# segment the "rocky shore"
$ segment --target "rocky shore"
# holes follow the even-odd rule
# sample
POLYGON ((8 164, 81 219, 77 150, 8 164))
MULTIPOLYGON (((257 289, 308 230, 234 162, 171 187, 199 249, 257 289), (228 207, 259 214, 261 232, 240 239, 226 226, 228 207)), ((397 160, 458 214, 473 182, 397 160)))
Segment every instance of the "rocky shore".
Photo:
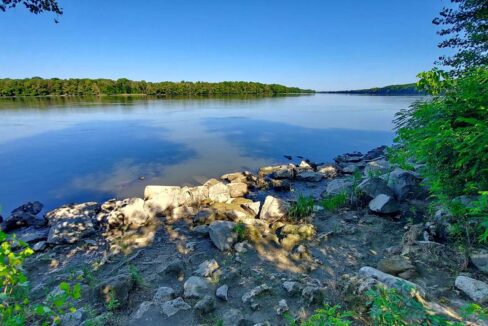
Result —
POLYGON ((43 206, 40 202, 28 203, 14 210, 2 224, 2 229, 28 243, 36 253, 26 260, 25 269, 29 278, 32 300, 40 300, 61 282, 82 283, 82 300, 76 303, 77 311, 63 316, 61 325, 290 325, 290 319, 302 320, 326 303, 356 310, 355 324, 366 324, 367 304, 364 292, 376 285, 403 290, 406 286, 416 289, 434 311, 459 319, 459 308, 470 302, 488 303, 488 252, 476 251, 467 260, 445 239, 450 217, 445 209, 429 210, 428 190, 423 186, 419 172, 422 166, 417 164, 416 171, 403 170, 386 159, 384 146, 364 154, 355 152, 338 156, 332 164, 319 164, 305 160, 299 163, 263 167, 255 174, 246 171, 227 174, 195 187, 163 186, 147 186, 143 198, 113 199, 103 203, 91 202, 65 205, 40 216, 43 206), (309 211, 299 209, 303 198, 314 198, 309 211))

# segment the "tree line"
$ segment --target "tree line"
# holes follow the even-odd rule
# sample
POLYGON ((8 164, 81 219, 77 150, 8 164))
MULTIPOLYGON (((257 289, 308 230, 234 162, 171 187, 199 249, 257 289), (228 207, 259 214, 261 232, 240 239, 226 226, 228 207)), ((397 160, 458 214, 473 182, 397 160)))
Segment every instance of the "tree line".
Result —
POLYGON ((57 78, 45 79, 38 77, 23 79, 0 79, 0 96, 86 96, 138 94, 144 95, 167 96, 200 96, 246 94, 269 95, 307 93, 313 93, 313 90, 307 90, 294 87, 288 87, 277 84, 266 84, 254 82, 228 81, 215 83, 205 82, 190 82, 186 81, 178 82, 157 82, 135 81, 123 78, 115 80, 107 79, 61 79, 57 78))

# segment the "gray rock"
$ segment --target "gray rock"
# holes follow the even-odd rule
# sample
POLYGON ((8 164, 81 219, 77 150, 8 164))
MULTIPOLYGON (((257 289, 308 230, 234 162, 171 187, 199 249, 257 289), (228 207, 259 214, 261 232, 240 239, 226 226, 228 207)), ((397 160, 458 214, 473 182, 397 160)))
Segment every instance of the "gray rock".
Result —
POLYGON ((317 167, 317 172, 321 173, 324 177, 328 179, 332 179, 336 178, 338 174, 338 170, 336 166, 331 164, 325 164, 317 167))
POLYGON ((210 293, 211 289, 210 283, 204 278, 203 277, 195 276, 191 276, 184 284, 184 297, 187 298, 201 298, 210 293))
POLYGON ((193 218, 193 222, 196 224, 208 224, 214 221, 215 218, 213 210, 209 209, 201 209, 193 218))
POLYGON ((24 227, 31 226, 42 226, 46 221, 35 216, 42 210, 43 206, 41 203, 36 201, 27 203, 13 210, 10 217, 3 221, 2 226, 2 230, 5 232, 10 232, 24 227))
POLYGON ((184 301, 181 297, 179 297, 173 300, 167 301, 161 305, 163 314, 164 314, 169 317, 170 317, 178 313, 178 312, 187 310, 191 309, 191 306, 184 301))
POLYGON ((157 303, 162 303, 173 299, 175 295, 175 291, 172 288, 168 287, 159 287, 153 297, 153 301, 157 303))
POLYGON ((283 300, 280 300, 278 305, 277 312, 278 315, 282 315, 289 310, 288 304, 287 303, 285 299, 281 299, 283 300))
POLYGON ((390 257, 381 259, 378 263, 378 270, 382 271, 382 272, 390 274, 395 275, 399 274, 408 270, 415 270, 415 268, 407 257, 396 255, 390 257))
POLYGON ((47 247, 47 242, 45 241, 40 241, 33 245, 32 249, 36 252, 44 251, 47 247))
POLYGON ((184 273, 184 264, 182 260, 178 258, 168 264, 162 271, 161 274, 165 275, 178 276, 179 276, 184 273))
POLYGON ((215 221, 210 224, 209 229, 209 235, 211 240, 214 244, 219 250, 223 251, 231 249, 234 244, 237 240, 238 236, 234 229, 236 225, 235 223, 228 221, 215 221))
POLYGON ((208 225, 198 225, 192 229, 192 231, 200 236, 208 236, 209 232, 209 228, 208 225))
POLYGON ((270 179, 271 185, 275 191, 290 191, 291 189, 291 184, 289 180, 285 179, 270 179))
POLYGON ((304 300, 310 304, 314 304, 312 303, 318 304, 322 303, 322 302, 324 298, 324 293, 325 289, 315 286, 310 285, 304 287, 301 294, 304 300))
POLYGON ((122 307, 127 305, 129 298, 130 294, 134 288, 135 283, 133 278, 128 274, 119 274, 106 280, 96 287, 96 292, 101 301, 106 304, 107 303, 114 299, 117 300, 122 307))
POLYGON ((398 200, 401 201, 407 199, 419 199, 425 196, 426 191, 420 184, 421 180, 417 174, 413 172, 407 171, 397 168, 391 172, 388 176, 388 185, 394 192, 398 200))
POLYGON ((31 226, 31 227, 24 228, 16 232, 16 236, 18 240, 23 241, 27 243, 33 243, 45 240, 47 240, 49 231, 49 228, 40 228, 42 229, 36 228, 31 226))
POLYGON ((377 196, 368 204, 370 210, 375 213, 382 214, 393 214, 399 212, 400 208, 396 200, 392 197, 384 194, 381 194, 377 196))
POLYGON ((298 282, 292 281, 286 281, 283 283, 283 287, 289 295, 294 295, 299 293, 302 291, 302 287, 298 282))
POLYGON ((222 320, 223 322, 223 326, 242 326, 247 325, 246 320, 241 310, 239 309, 230 308, 224 312, 222 320))
POLYGON ((375 177, 386 174, 391 171, 391 166, 389 162, 385 160, 375 160, 377 161, 372 161, 367 163, 365 167, 363 172, 365 176, 370 177, 375 177))
POLYGON ((342 172, 345 174, 353 174, 359 171, 359 167, 355 164, 349 164, 342 167, 342 172))
POLYGON ((215 300, 212 296, 206 295, 201 300, 197 302, 195 306, 195 310, 201 314, 205 314, 209 313, 214 310, 215 310, 215 300))
POLYGON ((290 208, 290 204, 278 198, 271 196, 267 196, 263 205, 261 209, 260 215, 260 219, 272 222, 277 220, 284 219, 287 215, 288 211, 290 208))
POLYGON ((363 277, 372 279, 380 282, 384 285, 390 288, 394 288, 402 292, 403 292, 408 288, 416 290, 424 297, 426 293, 423 288, 416 284, 398 277, 393 276, 385 273, 369 266, 364 266, 359 271, 359 275, 363 277))
POLYGON ((216 296, 220 299, 226 301, 228 301, 228 285, 225 284, 216 289, 216 296))
POLYGON ((122 214, 124 221, 124 225, 138 227, 146 224, 149 218, 149 216, 144 208, 144 200, 140 198, 130 198, 122 201, 122 205, 119 209, 120 214, 122 214))
POLYGON ((394 195, 393 190, 388 187, 386 181, 381 178, 377 177, 372 177, 364 179, 358 186, 357 189, 360 193, 361 197, 367 200, 371 200, 380 194, 384 194, 393 197, 394 195))
POLYGON ((38 201, 33 201, 35 202, 29 202, 15 209, 10 214, 15 215, 19 213, 28 213, 33 215, 37 215, 41 212, 43 208, 43 204, 38 201))
POLYGON ((360 162, 363 158, 363 154, 355 151, 355 152, 345 154, 337 156, 334 160, 339 163, 355 163, 360 162))
POLYGON ((215 202, 219 202, 223 203, 227 201, 231 198, 230 188, 222 182, 218 182, 208 187, 209 195, 209 199, 215 202))
POLYGON ((262 285, 256 287, 250 291, 246 293, 242 296, 242 302, 244 303, 248 303, 252 301, 255 297, 259 296, 264 293, 269 292, 271 291, 271 287, 266 284, 262 284, 262 285))
POLYGON ((143 319, 145 315, 151 308, 155 306, 154 302, 150 301, 145 301, 141 303, 136 311, 131 317, 134 320, 143 319))
POLYGON ((470 255, 471 262, 481 271, 485 273, 488 273, 488 251, 486 250, 477 250, 479 251, 472 252, 470 255))
POLYGON ((334 179, 327 184, 327 187, 325 193, 325 197, 339 195, 344 193, 349 194, 352 192, 353 183, 352 180, 348 179, 334 179))
POLYGON ((67 313, 61 316, 61 319, 59 324, 63 326, 77 326, 81 324, 86 318, 86 314, 84 309, 82 308, 80 309, 75 310, 77 311, 67 313))
POLYGON ((194 273, 195 275, 203 277, 210 277, 218 268, 219 270, 219 265, 215 259, 210 259, 212 260, 207 260, 201 263, 197 269, 194 273))
POLYGON ((462 291, 467 295, 473 300, 480 304, 485 304, 488 300, 488 284, 481 281, 464 276, 458 276, 455 281, 455 286, 462 291))
POLYGON ((235 198, 242 197, 246 195, 249 192, 247 183, 239 182, 233 182, 227 185, 230 193, 230 197, 235 198))
POLYGON ((304 160, 302 160, 298 166, 299 169, 304 170, 312 170, 314 169, 313 165, 308 162, 304 160))
POLYGON ((323 178, 323 174, 317 172, 311 171, 306 171, 308 170, 304 171, 300 171, 296 176, 296 179, 300 181, 313 182, 318 182, 322 180, 323 178))

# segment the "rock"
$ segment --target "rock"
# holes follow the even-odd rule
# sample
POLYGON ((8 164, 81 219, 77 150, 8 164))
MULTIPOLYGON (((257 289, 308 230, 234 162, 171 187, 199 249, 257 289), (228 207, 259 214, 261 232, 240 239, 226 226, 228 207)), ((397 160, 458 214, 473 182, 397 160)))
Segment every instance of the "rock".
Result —
POLYGON ((103 282, 96 288, 96 292, 103 303, 107 304, 113 300, 117 300, 122 307, 128 304, 129 296, 134 287, 135 283, 133 277, 128 274, 118 274, 118 275, 111 277, 103 282))
POLYGON ((405 272, 409 270, 415 270, 415 267, 411 263, 409 259, 403 256, 397 255, 391 257, 382 259, 378 263, 378 269, 383 272, 388 274, 397 275, 401 273, 405 272))
POLYGON ((206 314, 214 310, 215 310, 215 300, 212 296, 206 295, 201 299, 201 300, 197 302, 195 306, 195 310, 201 314, 206 314))
POLYGON ((214 211, 211 209, 201 209, 193 218, 193 222, 196 224, 209 224, 215 220, 214 211))
POLYGON ((398 200, 401 201, 407 199, 420 199, 425 196, 425 190, 420 184, 421 180, 416 173, 415 173, 397 168, 391 172, 388 176, 388 185, 394 192, 398 200))
POLYGON ((236 183, 231 183, 227 185, 228 188, 230 193, 230 197, 235 198, 241 197, 245 196, 248 192, 248 186, 246 183, 238 182, 240 183, 234 182, 236 183))
POLYGON ((159 287, 153 297, 153 301, 157 303, 163 303, 167 301, 169 301, 173 299, 175 295, 175 291, 172 288, 168 287, 159 287))
POLYGON ((387 185, 386 181, 381 178, 377 177, 370 177, 365 179, 358 185, 357 189, 361 197, 367 200, 371 200, 380 194, 384 194, 393 197, 395 193, 387 185))
POLYGON ((380 146, 369 151, 364 155, 364 159, 367 160, 374 160, 379 158, 385 156, 385 152, 387 148, 387 146, 380 146))
POLYGON ((56 209, 46 214, 46 218, 51 227, 48 236, 48 243, 53 244, 71 244, 95 233, 94 222, 98 213, 100 212, 100 205, 90 201, 89 203, 66 205, 56 209))
POLYGON ((384 194, 381 194, 377 196, 368 204, 370 210, 375 213, 382 214, 393 214, 399 212, 400 208, 396 200, 392 197, 384 194))
POLYGON ((321 165, 317 167, 317 172, 322 174, 325 178, 329 179, 333 179, 337 177, 338 173, 337 167, 334 165, 328 164, 324 164, 326 165, 321 165))
POLYGON ((146 224, 149 220, 149 216, 144 208, 144 200, 140 198, 130 198, 122 201, 121 205, 118 209, 118 212, 122 215, 123 219, 123 223, 125 226, 129 226, 137 228, 146 224))
POLYGON ((174 276, 178 276, 177 277, 183 274, 184 272, 184 264, 182 260, 177 258, 178 259, 176 259, 168 264, 162 271, 162 274, 174 276))
POLYGON ((41 241, 36 243, 35 243, 32 248, 32 249, 36 252, 44 251, 47 247, 47 242, 45 241, 41 241))
POLYGON ((259 176, 263 177, 264 176, 271 176, 271 178, 276 179, 292 179, 294 178, 296 173, 296 169, 294 165, 292 164, 287 164, 289 165, 270 166, 261 168, 259 171, 259 176))
POLYGON ((370 177, 378 177, 378 176, 386 174, 390 172, 392 167, 391 166, 389 162, 385 160, 375 160, 377 161, 372 161, 367 163, 365 167, 363 172, 365 176, 370 177))
POLYGON ((223 203, 227 201, 231 198, 230 190, 228 186, 221 182, 217 182, 209 187, 209 199, 215 202, 219 202, 223 203))
POLYGON ((426 293, 424 289, 418 285, 409 281, 405 280, 401 278, 390 275, 371 267, 366 266, 359 269, 359 275, 363 277, 372 279, 380 282, 386 286, 390 288, 394 288, 404 293, 405 288, 410 288, 416 290, 424 297, 426 293))
POLYGON ((31 226, 31 227, 24 228, 16 231, 16 236, 18 240, 23 241, 27 243, 33 243, 45 240, 47 240, 49 231, 49 228, 45 228, 39 229, 31 226))
POLYGON ((39 218, 38 219, 36 215, 42 210, 43 206, 41 203, 36 201, 27 203, 13 210, 10 217, 5 220, 2 225, 2 230, 5 232, 11 232, 20 228, 31 226, 40 226, 44 224, 45 220, 39 218))
POLYGON ((10 214, 15 215, 21 213, 28 213, 32 215, 36 215, 40 213, 41 212, 43 208, 43 204, 38 201, 33 201, 35 202, 29 202, 15 209, 10 214))
POLYGON ((216 296, 220 299, 226 301, 228 301, 228 285, 225 284, 216 289, 216 296))
POLYGON ((188 218, 192 218, 194 216, 199 212, 196 208, 189 206, 180 206, 175 208, 174 208, 171 213, 171 220, 175 221, 188 218))
POLYGON ((321 173, 312 171, 304 170, 306 171, 301 171, 296 175, 296 179, 300 181, 313 182, 318 182, 322 180, 323 176, 321 173))
MULTIPOLYGON (((196 206, 200 204, 200 202, 209 198, 209 185, 203 185, 205 186, 191 187, 163 186, 147 186, 144 193, 145 199, 144 210, 152 217, 156 217, 169 215, 174 208, 181 206, 196 206)), ((214 188, 214 196, 216 190, 214 188)))
POLYGON ((289 310, 289 309, 288 305, 285 299, 282 299, 281 301, 280 299, 277 310, 277 314, 281 316, 282 315, 289 310))
POLYGON ((162 304, 162 311, 166 316, 170 317, 174 315, 183 310, 187 310, 191 309, 191 306, 184 301, 181 297, 177 298, 166 302, 162 304))
POLYGON ((357 165, 353 164, 349 164, 347 165, 346 165, 341 169, 344 174, 353 174, 359 171, 359 167, 357 165))
POLYGON ((211 240, 214 244, 219 250, 223 251, 231 249, 234 244, 237 240, 238 236, 234 229, 236 225, 235 223, 228 221, 215 221, 210 224, 209 229, 209 235, 211 240))
POLYGON ((223 326, 247 326, 247 323, 241 310, 242 309, 238 309, 230 308, 224 312, 222 320, 223 322, 223 326))
POLYGON ((192 229, 193 232, 201 236, 207 236, 209 233, 209 229, 208 225, 198 225, 192 229))
POLYGON ((194 273, 195 275, 203 277, 210 277, 219 267, 219 265, 215 259, 210 259, 212 260, 207 260, 201 263, 197 269, 194 273))
POLYGON ((210 285, 209 283, 205 278, 197 276, 191 276, 184 284, 184 297, 187 298, 201 298, 208 294, 210 291, 210 285))
POLYGON ((287 216, 288 211, 290 208, 290 204, 278 198, 271 196, 267 196, 261 210, 260 215, 260 219, 265 220, 271 222, 283 219, 287 216))
POLYGON ((155 306, 154 302, 148 301, 143 301, 139 306, 137 310, 131 317, 134 320, 142 319, 145 315, 151 308, 155 306))
POLYGON ((250 291, 246 293, 242 296, 242 301, 243 303, 247 303, 251 302, 254 298, 264 293, 271 291, 271 287, 266 284, 262 284, 262 285, 256 287, 250 291))
POLYGON ((353 183, 352 180, 348 179, 334 179, 327 184, 327 187, 324 195, 322 196, 327 197, 334 196, 344 194, 344 193, 349 194, 352 192, 353 183))
POLYGON ((333 159, 338 163, 357 163, 363 160, 363 154, 359 152, 355 151, 355 152, 343 154, 344 155, 340 155, 333 159))
POLYGON ((318 304, 322 303, 322 302, 324 298, 324 289, 316 286, 309 285, 309 286, 304 287, 301 294, 305 301, 311 304, 315 303, 318 304))
POLYGON ((298 282, 292 281, 286 281, 283 283, 283 287, 289 295, 294 295, 299 293, 302 291, 302 287, 301 286, 298 282))
POLYGON ((485 304, 488 300, 488 284, 481 281, 464 276, 458 276, 455 281, 455 286, 462 291, 467 295, 473 300, 480 304, 485 304))
POLYGON ((481 271, 485 273, 488 273, 488 251, 486 250, 477 250, 479 251, 475 251, 470 254, 470 259, 473 264, 474 265, 481 271))
POLYGON ((86 314, 84 309, 82 308, 75 311, 67 313, 61 316, 59 325, 66 326, 77 326, 81 324, 86 318, 86 314))
POLYGON ((250 172, 236 172, 234 173, 229 173, 221 176, 221 180, 223 180, 227 181, 231 183, 248 183, 248 179, 252 176, 250 172))
POLYGON ((311 162, 310 162, 303 160, 302 160, 298 166, 299 169, 304 170, 314 170, 314 167, 311 162))
POLYGON ((285 179, 270 179, 271 185, 275 191, 290 191, 291 189, 291 184, 289 180, 285 179))

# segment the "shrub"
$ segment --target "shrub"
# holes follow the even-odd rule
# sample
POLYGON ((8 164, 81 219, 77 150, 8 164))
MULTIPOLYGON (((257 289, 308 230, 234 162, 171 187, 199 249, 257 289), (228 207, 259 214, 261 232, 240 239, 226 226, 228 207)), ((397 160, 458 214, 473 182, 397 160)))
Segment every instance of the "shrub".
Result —
MULTIPOLYGON (((323 308, 316 310, 314 314, 304 321, 298 325, 305 326, 348 326, 352 323, 350 319, 353 315, 350 311, 341 311, 341 306, 337 305, 333 306, 326 304, 323 308)), ((291 326, 296 326, 297 324, 293 319, 288 316, 287 318, 291 326)))
POLYGON ((314 201, 313 197, 306 197, 300 194, 296 202, 293 203, 288 213, 289 217, 290 217, 294 219, 299 219, 311 215, 313 211, 314 201))

